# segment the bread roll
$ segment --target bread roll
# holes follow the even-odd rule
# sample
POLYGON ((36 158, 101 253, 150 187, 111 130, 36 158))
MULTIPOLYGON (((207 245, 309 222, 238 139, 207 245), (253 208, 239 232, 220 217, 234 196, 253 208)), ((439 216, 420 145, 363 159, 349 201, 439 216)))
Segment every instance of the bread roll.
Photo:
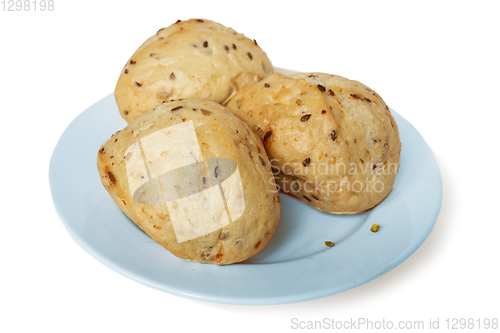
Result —
POLYGON ((166 102, 132 120, 125 129, 114 134, 99 150, 97 164, 102 183, 120 209, 154 240, 178 257, 197 262, 221 265, 242 261, 261 251, 269 242, 279 221, 280 211, 280 202, 270 164, 260 138, 245 124, 226 108, 212 101, 204 99, 185 99, 166 102))
POLYGON ((166 28, 160 30, 153 36, 144 42, 128 61, 122 71, 116 86, 115 95, 120 114, 128 122, 140 114, 149 110, 164 101, 177 98, 207 98, 223 104, 242 86, 250 82, 256 81, 273 73, 273 67, 265 52, 255 42, 231 29, 220 24, 206 19, 193 19, 186 21, 179 21, 166 28))
POLYGON ((270 160, 277 176, 277 183, 282 190, 295 196, 305 203, 322 211, 338 214, 357 214, 372 208, 386 198, 393 188, 398 170, 401 145, 397 125, 387 106, 379 95, 371 89, 361 83, 338 76, 320 73, 299 73, 288 76, 276 73, 259 82, 248 84, 235 95, 228 104, 228 108, 249 125, 262 139, 270 160))

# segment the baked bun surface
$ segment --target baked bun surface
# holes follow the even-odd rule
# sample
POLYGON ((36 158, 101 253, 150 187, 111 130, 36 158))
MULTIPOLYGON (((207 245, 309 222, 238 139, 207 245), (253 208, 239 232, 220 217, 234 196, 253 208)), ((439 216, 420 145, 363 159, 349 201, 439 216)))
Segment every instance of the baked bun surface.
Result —
POLYGON ((354 214, 363 212, 374 207, 386 198, 393 188, 398 170, 401 146, 397 125, 387 106, 378 94, 361 83, 338 76, 321 73, 299 73, 287 76, 277 72, 259 82, 248 84, 232 98, 226 106, 251 127, 262 139, 275 173, 280 189, 295 196, 305 203, 322 211, 339 214, 354 214))
POLYGON ((243 261, 261 251, 270 241, 280 218, 280 202, 270 164, 260 138, 245 124, 225 107, 206 99, 182 99, 165 102, 132 120, 125 129, 114 134, 98 151, 97 164, 102 183, 120 209, 154 240, 163 246, 177 257, 197 262, 221 265, 243 261))
POLYGON ((221 24, 205 19, 192 19, 187 21, 181 21, 161 30, 144 42, 128 61, 121 73, 115 89, 115 97, 121 116, 128 122, 140 114, 149 110, 166 100, 181 98, 205 98, 224 104, 242 86, 250 82, 259 80, 273 73, 273 67, 265 52, 252 40, 221 24))

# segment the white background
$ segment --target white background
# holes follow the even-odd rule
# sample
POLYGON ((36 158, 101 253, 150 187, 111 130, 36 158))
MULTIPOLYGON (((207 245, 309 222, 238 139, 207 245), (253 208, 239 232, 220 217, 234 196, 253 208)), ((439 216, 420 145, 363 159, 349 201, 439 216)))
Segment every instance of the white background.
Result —
POLYGON ((377 2, 319 1, 284 2, 260 1, 70 1, 56 0, 53 12, 0 12, 0 40, 1 172, 2 186, 0 246, 0 332, 168 332, 195 329, 199 332, 291 332, 291 319, 308 320, 366 318, 373 320, 424 320, 440 318, 443 329, 447 317, 500 318, 499 236, 498 145, 500 101, 499 2, 377 2), (442 210, 432 234, 416 253, 398 267, 370 283, 337 295, 301 303, 272 306, 235 306, 206 303, 174 296, 149 288, 122 276, 93 259, 70 238, 54 209, 49 188, 48 170, 51 154, 62 132, 79 113, 113 91, 123 65, 140 44, 159 29, 180 19, 205 18, 217 21, 257 40, 276 66, 303 71, 318 71, 336 74, 361 81, 377 91, 389 105, 414 125, 433 149, 442 174, 444 190, 442 210))

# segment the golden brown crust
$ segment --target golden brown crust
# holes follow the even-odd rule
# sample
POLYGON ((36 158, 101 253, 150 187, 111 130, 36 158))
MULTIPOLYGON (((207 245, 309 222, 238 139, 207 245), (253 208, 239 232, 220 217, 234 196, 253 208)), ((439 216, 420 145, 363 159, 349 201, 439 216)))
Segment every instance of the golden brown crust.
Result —
POLYGON ((338 76, 320 73, 299 73, 288 76, 276 73, 257 83, 248 84, 235 95, 228 104, 228 108, 249 125, 263 140, 268 155, 277 174, 277 183, 281 189, 294 195, 307 204, 322 211, 338 214, 356 214, 370 209, 385 199, 393 187, 398 170, 401 145, 397 126, 387 106, 379 95, 361 83, 338 76))
POLYGON ((123 69, 115 89, 115 96, 121 116, 128 122, 140 114, 149 110, 164 101, 177 98, 207 98, 223 104, 241 87, 247 83, 258 80, 273 73, 273 66, 264 51, 253 41, 230 28, 209 20, 192 19, 187 21, 181 21, 161 30, 144 42, 128 61, 123 69))
POLYGON ((280 214, 280 203, 270 165, 261 140, 245 124, 226 108, 212 101, 204 99, 187 99, 166 102, 132 120, 127 127, 113 135, 99 150, 97 164, 103 185, 121 210, 153 239, 178 257, 194 261, 222 265, 242 261, 254 255, 263 249, 270 240, 278 223, 280 214), (130 159, 126 151, 138 140, 167 127, 181 123, 193 122, 203 159, 226 158, 235 161, 238 166, 244 193, 245 209, 243 215, 238 219, 218 230, 201 237, 178 243, 169 212, 165 205, 142 205, 135 202, 130 192, 126 159, 130 159))

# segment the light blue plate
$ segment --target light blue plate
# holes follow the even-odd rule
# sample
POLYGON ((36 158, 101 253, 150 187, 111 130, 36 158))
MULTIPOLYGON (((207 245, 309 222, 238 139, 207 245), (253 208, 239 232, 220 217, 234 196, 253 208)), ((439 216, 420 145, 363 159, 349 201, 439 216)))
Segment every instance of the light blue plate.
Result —
POLYGON ((436 221, 441 206, 442 190, 440 173, 431 149, 413 126, 391 109, 400 130, 402 144, 401 165, 394 189, 387 199, 372 211, 355 216, 337 216, 320 212, 293 198, 283 195, 281 221, 272 240, 264 250, 244 264, 221 266, 195 263, 179 259, 156 243, 120 211, 101 184, 96 166, 97 152, 102 143, 115 132, 124 128, 126 124, 119 115, 113 95, 109 95, 83 112, 70 124, 61 137, 52 156, 49 175, 54 204, 59 215, 74 240, 95 258, 117 272, 151 287, 173 294, 211 302, 251 305, 288 303, 309 300, 335 294, 364 284, 391 270, 410 256, 428 237, 436 221), (377 234, 369 230, 375 222, 381 226, 377 234), (331 248, 325 246, 325 240, 336 244, 331 248))

